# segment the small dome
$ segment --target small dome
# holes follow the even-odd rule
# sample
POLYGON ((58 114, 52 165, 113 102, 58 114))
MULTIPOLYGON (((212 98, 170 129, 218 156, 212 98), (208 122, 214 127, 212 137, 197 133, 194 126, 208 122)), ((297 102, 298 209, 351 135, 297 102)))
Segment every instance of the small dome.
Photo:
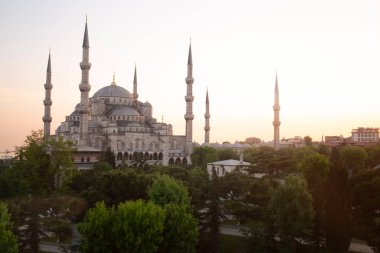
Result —
POLYGON ((119 86, 111 84, 111 85, 104 87, 97 91, 93 96, 94 98, 97 97, 113 97, 130 98, 132 99, 133 97, 131 93, 125 89, 119 86))
POLYGON ((149 102, 145 102, 145 104, 144 102, 142 106, 145 107, 152 107, 152 106, 149 102))
POLYGON ((135 110, 130 107, 126 106, 122 106, 115 109, 110 115, 111 116, 140 116, 140 114, 135 110))

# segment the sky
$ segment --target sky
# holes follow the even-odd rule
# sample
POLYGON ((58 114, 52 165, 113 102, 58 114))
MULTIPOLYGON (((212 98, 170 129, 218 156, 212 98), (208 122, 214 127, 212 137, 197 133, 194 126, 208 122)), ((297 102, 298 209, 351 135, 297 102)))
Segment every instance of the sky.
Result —
POLYGON ((210 142, 216 142, 244 140, 248 137, 258 137, 266 141, 273 140, 273 110, 275 77, 277 71, 280 94, 280 136, 286 138, 309 135, 315 140, 320 140, 322 135, 351 135, 351 130, 358 127, 380 127, 380 0, 194 0, 190 1, 180 0, 112 0, 108 1, 94 0, 81 1, 67 0, 0 0, 0 152, 20 146, 32 130, 42 129, 44 87, 49 47, 52 59, 52 118, 52 134, 80 100, 79 84, 81 79, 80 63, 85 19, 87 13, 90 48, 90 61, 92 65, 90 72, 91 96, 99 89, 110 84, 115 71, 117 84, 132 92, 134 64, 137 66, 139 100, 153 104, 153 116, 173 125, 174 134, 185 135, 185 104, 187 59, 189 43, 191 37, 195 81, 193 86, 194 104, 193 139, 200 144, 204 142, 205 94, 209 90, 211 120, 210 142))

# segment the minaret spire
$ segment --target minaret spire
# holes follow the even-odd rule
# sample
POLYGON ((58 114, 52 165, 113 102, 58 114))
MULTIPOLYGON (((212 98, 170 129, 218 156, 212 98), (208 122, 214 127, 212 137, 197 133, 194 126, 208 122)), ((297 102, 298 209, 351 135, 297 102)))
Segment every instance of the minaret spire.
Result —
POLYGON ((277 71, 276 73, 275 90, 275 94, 273 110, 274 110, 274 119, 273 123, 274 129, 274 139, 273 141, 275 150, 278 150, 280 146, 280 137, 279 128, 281 123, 279 119, 279 113, 280 109, 279 100, 279 93, 278 84, 277 71))
POLYGON ((133 96, 134 100, 137 100, 138 99, 137 86, 137 68, 135 63, 134 77, 133 84, 133 96))
POLYGON ((88 35, 87 20, 86 16, 86 20, 84 36, 82 48, 82 62, 80 63, 80 67, 82 71, 81 79, 81 83, 79 85, 79 89, 81 93, 81 98, 79 112, 81 120, 80 123, 80 136, 79 145, 84 146, 88 146, 88 117, 90 112, 89 105, 89 91, 91 90, 91 86, 89 82, 89 71, 91 67, 91 63, 89 61, 89 42, 88 35))
POLYGON ((45 88, 45 99, 43 102, 45 107, 44 112, 43 120, 44 124, 44 137, 49 137, 50 135, 50 125, 52 120, 51 113, 51 104, 52 106, 51 93, 52 87, 53 87, 51 83, 51 73, 52 75, 51 68, 51 58, 50 51, 49 49, 49 54, 47 67, 46 82, 44 86, 45 88))
POLYGON ((189 52, 188 56, 187 69, 187 76, 185 80, 187 85, 187 92, 185 97, 186 105, 186 113, 184 117, 186 121, 186 132, 185 136, 186 140, 185 149, 185 153, 189 156, 192 152, 193 145, 192 142, 193 142, 192 135, 192 122, 194 118, 193 112, 192 109, 192 105, 194 98, 192 92, 192 87, 194 80, 193 76, 192 75, 193 70, 192 57, 191 46, 191 42, 190 40, 189 52))
POLYGON ((204 116, 205 118, 205 128, 204 126, 205 134, 205 144, 208 145, 209 145, 209 138, 210 130, 210 126, 209 119, 210 121, 209 105, 209 101, 208 90, 207 88, 206 97, 206 112, 204 116))

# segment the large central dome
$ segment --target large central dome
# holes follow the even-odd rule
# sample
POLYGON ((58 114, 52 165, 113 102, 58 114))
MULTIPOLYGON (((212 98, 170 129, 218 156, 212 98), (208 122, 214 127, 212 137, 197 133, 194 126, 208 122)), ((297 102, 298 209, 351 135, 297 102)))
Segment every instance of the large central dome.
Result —
POLYGON ((133 97, 131 93, 125 89, 119 86, 112 84, 108 86, 106 86, 98 90, 93 96, 94 98, 97 97, 113 97, 130 98, 132 99, 133 97))

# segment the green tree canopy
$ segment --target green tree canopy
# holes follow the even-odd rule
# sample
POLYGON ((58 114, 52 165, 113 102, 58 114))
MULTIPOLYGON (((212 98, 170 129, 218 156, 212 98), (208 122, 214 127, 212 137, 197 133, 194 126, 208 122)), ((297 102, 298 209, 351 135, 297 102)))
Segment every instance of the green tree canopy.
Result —
POLYGON ((199 235, 197 222, 195 218, 189 213, 186 207, 174 204, 168 204, 164 206, 165 218, 163 236, 163 240, 160 246, 159 252, 166 253, 191 253, 195 252, 196 247, 198 240, 199 235))
POLYGON ((22 175, 19 180, 27 182, 29 193, 50 193, 63 185, 63 181, 70 177, 74 168, 72 157, 74 150, 73 143, 64 141, 62 138, 56 139, 43 137, 42 130, 37 131, 32 131, 32 134, 25 139, 25 145, 16 148, 16 153, 14 169, 21 172, 16 175, 22 175))
POLYGON ((311 227, 313 215, 312 198, 308 191, 306 182, 300 177, 290 175, 286 179, 284 185, 280 185, 273 193, 269 205, 269 211, 274 221, 277 231, 284 240, 284 242, 292 244, 294 237, 301 237, 303 232, 304 232, 311 227))
POLYGON ((327 185, 327 178, 329 166, 329 162, 327 157, 318 153, 314 153, 306 156, 302 161, 300 165, 303 175, 307 183, 308 188, 312 196, 313 200, 313 204, 315 212, 314 223, 314 229, 313 233, 317 249, 319 249, 320 242, 320 238, 322 222, 322 216, 324 212, 325 205, 326 199, 325 197, 327 185))
POLYGON ((348 172, 343 164, 341 154, 337 148, 333 148, 330 159, 330 167, 328 177, 326 199, 326 211, 325 215, 326 231, 326 247, 333 252, 340 253, 347 252, 351 241, 351 204, 349 196, 348 179, 348 172))
POLYGON ((15 235, 12 232, 10 217, 7 207, 4 203, 0 202, 0 252, 5 253, 16 253, 18 252, 18 248, 17 239, 15 235))
POLYGON ((343 147, 341 151, 342 153, 343 161, 347 169, 353 173, 356 173, 364 169, 366 161, 367 161, 368 157, 368 155, 364 149, 364 148, 360 147, 347 145, 348 146, 343 147))
POLYGON ((214 148, 210 147, 205 146, 207 147, 195 147, 192 154, 191 155, 191 160, 193 165, 198 166, 204 166, 208 163, 218 161, 219 157, 218 151, 214 148))
POLYGON ((145 253, 156 252, 163 239, 162 232, 163 234, 165 214, 163 210, 158 206, 149 202, 146 203, 141 200, 137 200, 119 204, 119 205, 115 212, 115 217, 113 225, 113 229, 114 241, 118 252, 145 253))
POLYGON ((181 182, 174 179, 166 175, 159 175, 154 180, 148 191, 149 198, 152 202, 162 206, 166 204, 176 204, 185 206, 190 208, 190 200, 186 186, 181 182))

